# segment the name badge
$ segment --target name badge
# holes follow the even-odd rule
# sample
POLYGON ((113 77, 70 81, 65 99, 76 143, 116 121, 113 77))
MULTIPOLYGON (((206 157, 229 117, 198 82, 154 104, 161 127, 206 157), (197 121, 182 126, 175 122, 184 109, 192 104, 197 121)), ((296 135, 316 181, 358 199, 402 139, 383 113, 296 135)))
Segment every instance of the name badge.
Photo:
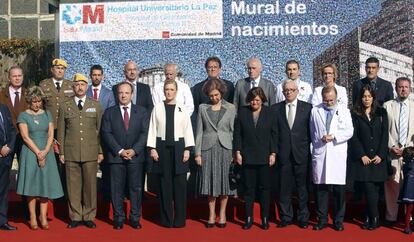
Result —
POLYGON ((89 108, 85 111, 88 112, 96 112, 96 108, 89 108))

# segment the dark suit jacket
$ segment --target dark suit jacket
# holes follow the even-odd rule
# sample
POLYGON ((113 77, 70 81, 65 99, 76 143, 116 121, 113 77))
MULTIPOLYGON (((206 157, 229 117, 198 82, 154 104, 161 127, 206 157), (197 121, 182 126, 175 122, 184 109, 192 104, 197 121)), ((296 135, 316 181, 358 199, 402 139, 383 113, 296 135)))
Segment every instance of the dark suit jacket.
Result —
MULTIPOLYGON (((204 85, 208 80, 209 79, 205 79, 205 80, 198 83, 191 88, 192 96, 193 94, 194 108, 194 112, 198 114, 198 109, 200 104, 207 103, 211 102, 210 101, 209 97, 204 93, 202 89, 204 85)), ((227 92, 223 95, 223 99, 230 103, 233 103, 234 91, 234 86, 232 82, 224 79, 220 80, 224 81, 227 87, 227 92)))
MULTIPOLYGON (((136 96, 138 101, 134 104, 136 105, 144 107, 150 114, 154 106, 152 99, 151 92, 149 86, 146 84, 136 82, 137 86, 136 87, 137 91, 136 96)), ((119 84, 115 84, 112 89, 115 100, 116 105, 118 105, 117 90, 117 85, 119 84)))
POLYGON ((310 162, 310 145, 311 141, 309 124, 312 107, 311 104, 298 100, 296 110, 295 119, 291 130, 289 127, 286 115, 287 112, 286 107, 286 101, 283 101, 271 107, 276 127, 275 140, 275 144, 277 147, 278 152, 276 157, 277 163, 282 165, 290 161, 290 155, 292 154, 295 160, 296 164, 304 164, 310 162))
POLYGON ((112 106, 104 112, 101 124, 101 135, 102 141, 105 145, 106 148, 105 161, 109 163, 121 163, 125 161, 119 156, 118 152, 122 149, 133 149, 137 155, 129 162, 145 162, 145 153, 144 153, 146 146, 149 122, 149 115, 145 108, 143 107, 132 104, 131 108, 129 126, 128 130, 125 130, 121 111, 119 105, 112 106))
MULTIPOLYGON (((376 99, 379 105, 382 106, 385 102, 394 99, 393 88, 391 84, 391 83, 379 77, 377 77, 375 95, 376 93, 376 99)), ((353 106, 355 103, 357 99, 358 101, 360 94, 361 90, 365 85, 369 85, 370 83, 370 79, 369 81, 366 77, 364 78, 359 80, 353 83, 352 92, 352 100, 353 106)))
POLYGON ((16 110, 13 107, 9 92, 9 85, 7 85, 0 93, 0 103, 5 104, 9 110, 11 114, 12 120, 12 122, 15 128, 17 133, 19 132, 17 128, 16 121, 19 114, 24 111, 28 108, 28 106, 25 99, 25 93, 26 89, 22 86, 19 104, 16 110))
MULTIPOLYGON (((249 78, 246 78, 238 80, 235 86, 235 91, 233 100, 233 104, 235 105, 237 110, 238 108, 242 106, 250 105, 245 101, 247 95, 251 88, 251 82, 249 78)), ((270 106, 276 103, 276 91, 273 82, 265 78, 261 77, 260 79, 259 86, 260 87, 262 88, 267 99, 267 102, 264 102, 264 105, 269 106, 270 106)))
POLYGON ((275 131, 274 120, 270 108, 263 105, 256 126, 254 124, 252 111, 249 106, 239 107, 237 118, 236 116, 233 138, 233 151, 240 151, 243 159, 243 164, 254 165, 261 165, 268 164, 269 156, 272 153, 277 153, 277 148, 274 143, 274 137, 275 131))
POLYGON ((3 104, 0 104, 0 111, 2 116, 3 122, 4 133, 4 137, 0 137, 0 148, 5 145, 7 144, 11 151, 10 151, 8 156, 0 158, 0 163, 4 163, 6 166, 11 167, 13 159, 14 158, 10 155, 13 154, 14 156, 14 152, 16 137, 16 130, 13 125, 12 118, 11 114, 7 106, 3 104))
POLYGON ((355 180, 360 181, 382 182, 386 180, 388 176, 387 170, 388 154, 388 140, 389 136, 388 127, 388 119, 386 110, 383 108, 379 108, 372 119, 369 121, 365 115, 361 116, 352 111, 352 117, 354 129, 354 133, 350 143, 351 143, 351 152, 353 161, 352 174, 355 180), (364 166, 361 159, 365 155, 371 159, 378 155, 383 161, 377 165, 371 164, 364 166))
MULTIPOLYGON (((115 98, 113 92, 108 88, 102 85, 101 88, 98 99, 104 111, 115 104, 115 98)), ((93 87, 94 86, 90 85, 87 90, 87 95, 89 98, 93 98, 93 87)))

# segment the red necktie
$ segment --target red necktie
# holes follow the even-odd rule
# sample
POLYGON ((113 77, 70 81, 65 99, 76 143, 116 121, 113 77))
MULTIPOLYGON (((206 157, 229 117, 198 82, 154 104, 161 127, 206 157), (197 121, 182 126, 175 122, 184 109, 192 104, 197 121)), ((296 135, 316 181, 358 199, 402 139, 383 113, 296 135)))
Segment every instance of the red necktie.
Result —
POLYGON ((98 100, 98 90, 99 89, 95 88, 93 90, 93 98, 94 100, 98 100))
POLYGON ((128 107, 123 107, 124 111, 124 119, 123 119, 125 130, 128 130, 129 126, 129 120, 128 107))

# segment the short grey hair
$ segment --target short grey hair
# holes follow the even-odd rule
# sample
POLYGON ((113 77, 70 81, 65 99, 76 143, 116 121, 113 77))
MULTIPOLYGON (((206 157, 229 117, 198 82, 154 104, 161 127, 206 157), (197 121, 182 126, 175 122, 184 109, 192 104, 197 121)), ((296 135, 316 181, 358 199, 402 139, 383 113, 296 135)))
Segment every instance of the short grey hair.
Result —
POLYGON ((282 90, 284 90, 285 86, 290 83, 293 83, 296 89, 298 89, 298 86, 296 81, 291 79, 289 79, 285 80, 282 84, 282 90))
POLYGON ((166 63, 164 66, 164 72, 165 74, 166 70, 169 66, 173 66, 176 72, 176 74, 178 74, 180 70, 179 69, 178 65, 174 63, 166 63))
POLYGON ((251 57, 251 59, 250 57, 246 63, 247 68, 248 67, 250 63, 254 61, 260 64, 259 65, 262 69, 262 63, 260 58, 258 57, 251 57))

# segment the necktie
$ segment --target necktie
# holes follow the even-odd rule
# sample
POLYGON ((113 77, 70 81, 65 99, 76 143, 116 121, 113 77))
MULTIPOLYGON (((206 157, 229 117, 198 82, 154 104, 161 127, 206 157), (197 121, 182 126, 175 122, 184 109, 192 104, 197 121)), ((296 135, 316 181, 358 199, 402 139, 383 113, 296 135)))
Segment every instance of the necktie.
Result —
POLYGON ((400 106, 399 127, 399 144, 402 146, 406 145, 408 126, 408 114, 407 105, 401 101, 400 106))
POLYGON ((82 100, 79 100, 77 105, 80 111, 81 110, 83 109, 82 103, 82 100))
POLYGON ((93 91, 93 98, 94 100, 98 100, 98 91, 97 93, 98 89, 99 88, 94 88, 93 91))
POLYGON ((134 83, 130 83, 132 84, 134 89, 132 97, 132 103, 135 104, 136 104, 137 100, 137 89, 136 82, 132 82, 134 83))
POLYGON ((60 83, 58 82, 56 82, 56 88, 59 93, 61 88, 60 86, 60 83))
POLYGON ((326 122, 326 129, 328 135, 330 131, 331 122, 333 117, 333 110, 329 110, 327 111, 326 122))
POLYGON ((288 105, 289 108, 288 113, 288 124, 290 129, 292 129, 294 121, 294 111, 293 104, 291 103, 289 104, 288 105))
POLYGON ((128 130, 129 126, 129 120, 128 107, 123 107, 124 113, 124 119, 123 119, 125 130, 128 130))
POLYGON ((256 86, 256 81, 252 80, 251 83, 251 88, 257 87, 256 86))
POLYGON ((19 97, 19 93, 17 90, 15 93, 14 106, 15 110, 19 105, 19 101, 20 101, 19 97))
POLYGON ((371 81, 370 85, 372 90, 375 92, 376 92, 376 82, 375 81, 371 81))

